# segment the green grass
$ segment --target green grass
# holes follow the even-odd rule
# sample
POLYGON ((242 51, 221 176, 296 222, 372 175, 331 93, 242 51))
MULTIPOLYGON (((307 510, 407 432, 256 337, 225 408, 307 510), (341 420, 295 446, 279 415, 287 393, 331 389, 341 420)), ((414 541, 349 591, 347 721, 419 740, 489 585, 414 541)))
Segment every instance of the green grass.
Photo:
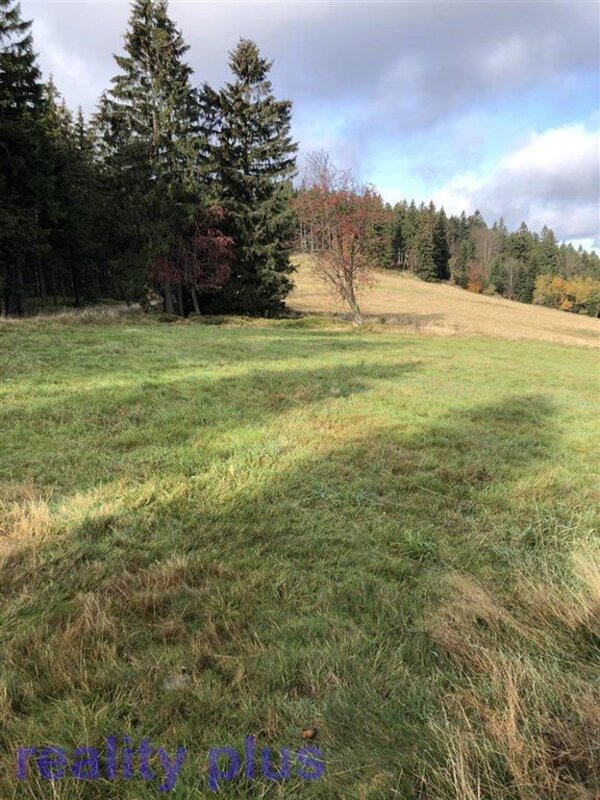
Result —
POLYGON ((310 782, 230 781, 217 796, 231 798, 483 799, 592 798, 600 791, 597 663, 600 655, 600 572, 598 554, 598 355, 594 351, 541 343, 394 335, 302 320, 244 325, 150 324, 135 317, 113 325, 70 320, 10 322, 1 325, 0 586, 0 798, 149 798, 158 796, 157 783, 56 781, 15 781, 14 766, 17 746, 98 744, 110 733, 190 751, 172 797, 207 798, 206 752, 210 746, 241 746, 247 733, 273 748, 302 747, 301 729, 316 724, 326 763, 325 778, 310 782), (185 667, 192 680, 168 692, 162 682, 185 667))

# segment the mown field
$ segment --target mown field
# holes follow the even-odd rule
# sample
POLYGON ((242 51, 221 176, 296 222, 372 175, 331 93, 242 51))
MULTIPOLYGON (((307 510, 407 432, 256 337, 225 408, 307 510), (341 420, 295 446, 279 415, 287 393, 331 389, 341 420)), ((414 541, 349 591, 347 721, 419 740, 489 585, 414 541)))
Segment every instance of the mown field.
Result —
POLYGON ((189 750, 172 797, 453 800, 593 800, 600 793, 600 609, 598 351, 588 347, 465 336, 426 336, 376 327, 367 331, 314 319, 219 325, 148 322, 134 313, 110 324, 92 316, 1 322, 0 585, 0 798, 143 800, 159 796, 158 780, 42 780, 33 763, 25 781, 15 779, 16 749, 31 746, 102 746, 107 735, 189 750), (242 751, 247 734, 274 751, 305 746, 300 731, 316 725, 326 771, 321 779, 272 782, 260 776, 223 781, 218 796, 208 790, 206 753, 211 746, 230 745, 242 751))

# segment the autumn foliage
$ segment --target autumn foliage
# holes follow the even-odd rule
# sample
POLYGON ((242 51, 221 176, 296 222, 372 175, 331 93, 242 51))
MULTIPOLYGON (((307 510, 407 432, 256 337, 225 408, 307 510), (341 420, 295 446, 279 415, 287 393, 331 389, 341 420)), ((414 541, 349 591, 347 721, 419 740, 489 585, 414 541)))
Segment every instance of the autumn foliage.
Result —
POLYGON ((577 313, 585 313, 591 316, 600 316, 600 281, 589 277, 583 277, 568 279, 547 274, 537 276, 533 301, 536 304, 577 313))
POLYGON ((477 293, 483 292, 486 284, 486 275, 484 267, 477 262, 470 262, 467 266, 467 272, 468 278, 467 289, 472 292, 477 293))
POLYGON ((371 186, 360 184, 349 172, 336 169, 326 157, 316 154, 309 163, 308 180, 295 200, 295 210, 303 230, 310 236, 316 276, 325 283, 333 294, 350 308, 355 324, 362 324, 362 318, 357 298, 357 291, 374 283, 374 250, 378 231, 386 222, 386 211, 380 195, 371 186))
POLYGON ((179 237, 171 253, 156 260, 150 271, 150 278, 161 288, 177 285, 186 286, 190 290, 196 312, 199 313, 198 294, 209 293, 220 289, 229 278, 233 259, 233 239, 222 232, 221 227, 224 221, 225 214, 222 208, 215 206, 200 211, 191 225, 179 237))

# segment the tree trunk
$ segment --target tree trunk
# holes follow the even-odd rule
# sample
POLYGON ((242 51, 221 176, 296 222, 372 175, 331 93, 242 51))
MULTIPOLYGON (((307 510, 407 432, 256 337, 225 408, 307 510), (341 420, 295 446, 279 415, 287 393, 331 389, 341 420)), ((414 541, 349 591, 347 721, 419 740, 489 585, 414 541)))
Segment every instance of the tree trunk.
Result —
POLYGON ((192 285, 191 290, 191 294, 194 308, 194 312, 199 315, 201 314, 199 306, 197 294, 195 289, 192 285))
POLYGON ((56 308, 57 304, 56 278, 55 271, 55 267, 52 263, 51 272, 51 285, 53 300, 53 304, 56 308))
POLYGON ((184 317, 185 315, 183 297, 182 286, 181 284, 177 284, 176 292, 177 296, 178 312, 180 316, 184 317))
POLYGON ((24 284, 22 266, 18 264, 15 271, 15 287, 16 309, 18 316, 24 316, 27 312, 27 307, 24 284))
POLYGON ((71 252, 70 254, 72 279, 75 302, 75 307, 80 307, 81 303, 79 284, 76 265, 71 252))
POLYGON ((354 325, 359 326, 363 324, 363 320, 361 312, 355 295, 353 286, 350 284, 347 295, 347 300, 350 307, 354 325))
POLYGON ((166 282, 164 289, 164 309, 167 314, 173 314, 174 312, 173 298, 171 284, 166 282))
POLYGON ((39 287, 40 291, 40 295, 43 301, 45 301, 47 296, 47 290, 45 274, 45 268, 40 258, 38 262, 39 287))

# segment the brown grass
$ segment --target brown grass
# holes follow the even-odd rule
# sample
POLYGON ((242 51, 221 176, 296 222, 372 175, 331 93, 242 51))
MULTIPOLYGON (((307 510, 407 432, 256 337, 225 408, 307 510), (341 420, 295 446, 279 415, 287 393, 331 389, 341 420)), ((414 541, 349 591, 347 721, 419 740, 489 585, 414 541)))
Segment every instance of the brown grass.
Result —
MULTIPOLYGON (((361 310, 368 321, 377 321, 426 333, 442 335, 481 335, 507 339, 526 339, 600 348, 600 321, 589 317, 474 293, 447 284, 429 284, 411 276, 395 272, 378 271, 376 286, 364 291, 359 299, 361 310)), ((312 273, 310 256, 298 255, 292 260, 299 268, 294 277, 295 287, 289 298, 289 304, 292 309, 306 313, 335 313, 347 315, 347 310, 333 300, 326 287, 318 281, 312 273)))
POLYGON ((573 559, 572 585, 548 577, 544 584, 523 579, 519 601, 498 598, 470 579, 456 576, 450 580, 451 599, 431 621, 430 634, 442 653, 454 663, 463 679, 446 701, 444 720, 431 722, 436 733, 445 744, 446 761, 438 770, 427 769, 427 785, 437 800, 481 800, 485 798, 525 800, 596 800, 600 795, 600 691, 592 676, 598 671, 593 651, 600 635, 600 550, 591 548, 573 559), (555 662, 556 673, 547 667, 555 662))

